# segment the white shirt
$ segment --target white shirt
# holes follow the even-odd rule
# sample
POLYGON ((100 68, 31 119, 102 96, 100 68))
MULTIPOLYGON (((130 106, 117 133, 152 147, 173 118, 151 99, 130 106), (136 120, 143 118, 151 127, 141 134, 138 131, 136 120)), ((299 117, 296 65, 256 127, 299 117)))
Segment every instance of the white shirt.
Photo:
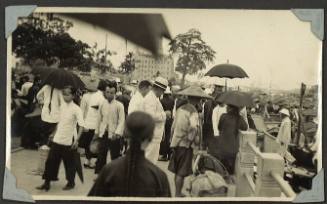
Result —
POLYGON ((166 114, 159 99, 154 93, 155 92, 151 91, 145 96, 143 103, 143 110, 150 115, 151 115, 155 122, 155 127, 153 140, 151 141, 156 142, 161 141, 163 135, 166 118, 166 114))
POLYGON ((227 113, 226 106, 227 105, 222 106, 218 105, 213 109, 212 117, 212 121, 214 136, 219 136, 218 123, 219 125, 220 118, 222 114, 227 113))
POLYGON ((97 124, 99 116, 99 111, 100 107, 103 103, 105 100, 105 99, 102 92, 98 90, 99 91, 87 93, 83 95, 81 102, 81 108, 83 115, 83 116, 85 123, 85 128, 93 130, 97 128, 97 124))
POLYGON ((144 98, 142 94, 138 91, 132 96, 132 97, 129 103, 128 110, 128 114, 129 114, 136 111, 144 111, 143 108, 144 108, 143 104, 144 102, 144 98))
POLYGON ((99 120, 99 124, 98 128, 94 132, 100 136, 98 137, 102 137, 106 130, 108 131, 108 138, 112 138, 113 134, 119 135, 122 136, 123 134, 125 120, 125 116, 124 107, 122 103, 114 99, 114 100, 109 103, 107 100, 101 105, 99 113, 99 117, 98 122, 99 120))
POLYGON ((285 117, 282 121, 277 137, 277 141, 283 142, 287 148, 291 140, 291 122, 289 118, 290 117, 285 117))
POLYGON ((68 103, 64 102, 61 104, 60 111, 61 109, 60 116, 60 120, 57 126, 57 127, 53 141, 54 142, 58 144, 65 145, 67 146, 72 145, 73 139, 73 138, 77 139, 76 136, 76 127, 77 123, 80 126, 84 127, 84 122, 82 112, 79 106, 77 105, 72 101, 73 102, 68 103))
POLYGON ((30 81, 26 82, 22 85, 20 92, 19 90, 18 92, 18 96, 27 96, 29 89, 33 86, 33 82, 28 82, 30 81))
POLYGON ((49 109, 49 108, 51 92, 52 87, 48 85, 45 85, 38 93, 36 97, 38 101, 43 101, 43 105, 41 115, 41 119, 46 122, 51 123, 57 123, 59 122, 60 112, 60 105, 63 101, 62 91, 58 89, 54 88, 53 91, 51 102, 51 113, 49 109))

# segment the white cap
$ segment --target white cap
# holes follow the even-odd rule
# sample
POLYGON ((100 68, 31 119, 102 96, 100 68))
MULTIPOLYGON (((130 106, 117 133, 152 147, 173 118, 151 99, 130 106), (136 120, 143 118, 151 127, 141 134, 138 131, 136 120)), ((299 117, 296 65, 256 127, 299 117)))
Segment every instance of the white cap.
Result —
POLYGON ((289 116, 290 116, 289 110, 288 110, 284 108, 280 110, 279 113, 289 116))
POLYGON ((168 80, 164 78, 159 76, 159 77, 156 78, 153 84, 153 86, 156 86, 165 90, 166 90, 166 89, 168 86, 168 80))

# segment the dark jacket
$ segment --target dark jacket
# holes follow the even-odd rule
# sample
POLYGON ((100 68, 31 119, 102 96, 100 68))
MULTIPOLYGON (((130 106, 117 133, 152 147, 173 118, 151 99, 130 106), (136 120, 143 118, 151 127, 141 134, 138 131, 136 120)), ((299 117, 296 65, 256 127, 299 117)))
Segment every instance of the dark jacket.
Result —
POLYGON ((161 100, 161 103, 163 107, 164 111, 170 111, 172 112, 174 108, 174 99, 172 97, 168 96, 164 96, 161 100))
POLYGON ((218 138, 219 144, 217 148, 218 154, 220 154, 220 156, 232 157, 236 156, 237 153, 239 149, 239 138, 238 136, 239 130, 247 130, 247 125, 244 119, 240 116, 231 114, 232 113, 226 113, 221 116, 218 126, 219 132, 220 130, 220 135, 218 138))
MULTIPOLYGON (((138 155, 136 168, 133 175, 133 185, 130 191, 130 196, 137 197, 171 197, 170 186, 166 175, 163 171, 148 160, 144 157, 144 152, 142 152, 138 155)), ((127 185, 126 187, 127 179, 127 167, 130 154, 129 150, 126 155, 115 160, 105 166, 100 173, 88 196, 102 196, 106 197, 115 196, 127 196, 127 185)))

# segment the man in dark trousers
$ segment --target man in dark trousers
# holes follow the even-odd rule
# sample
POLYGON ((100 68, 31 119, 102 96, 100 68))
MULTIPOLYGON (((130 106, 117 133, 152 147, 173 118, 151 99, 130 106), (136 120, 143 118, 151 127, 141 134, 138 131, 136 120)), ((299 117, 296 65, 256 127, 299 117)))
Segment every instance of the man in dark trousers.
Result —
POLYGON ((161 161, 167 161, 169 160, 171 151, 170 150, 171 128, 173 121, 172 114, 174 106, 174 100, 171 94, 171 91, 169 87, 168 87, 164 93, 162 100, 161 98, 161 103, 165 112, 166 112, 167 116, 165 126, 164 135, 160 145, 160 150, 159 152, 160 156, 158 160, 161 161))

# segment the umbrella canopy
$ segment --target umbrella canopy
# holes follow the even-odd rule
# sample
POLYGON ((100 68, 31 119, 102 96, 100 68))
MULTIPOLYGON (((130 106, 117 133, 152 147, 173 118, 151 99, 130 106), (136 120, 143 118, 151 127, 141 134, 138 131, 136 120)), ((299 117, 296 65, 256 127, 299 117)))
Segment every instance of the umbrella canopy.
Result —
POLYGON ((210 69, 205 75, 206 76, 216 77, 229 78, 231 79, 236 78, 247 78, 249 77, 245 71, 240 67, 236 65, 230 64, 226 63, 228 64, 223 64, 217 65, 210 69))
POLYGON ((64 87, 69 85, 72 86, 77 89, 84 89, 85 87, 85 85, 77 75, 69 71, 62 69, 57 69, 53 71, 52 71, 46 78, 43 83, 51 86, 58 89, 63 89, 64 87))
POLYGON ((171 39, 169 31, 161 14, 150 14, 128 13, 67 13, 66 15, 83 21, 103 28, 111 31, 144 48, 149 50, 158 56, 161 45, 161 38, 164 37, 171 39))
POLYGON ((190 86, 176 93, 177 95, 181 95, 197 97, 204 98, 213 98, 207 94, 203 91, 201 87, 197 86, 190 86))
POLYGON ((58 69, 57 68, 43 67, 36 67, 32 69, 31 73, 34 75, 39 75, 42 81, 46 79, 49 74, 54 71, 58 69))
POLYGON ((80 156, 79 152, 78 152, 74 150, 74 162, 75 170, 80 179, 83 184, 84 181, 83 170, 80 156))
POLYGON ((218 98, 218 102, 224 103, 230 105, 232 105, 238 107, 244 107, 244 106, 248 107, 252 107, 253 105, 253 100, 250 94, 238 91, 230 91, 224 93, 218 98))

